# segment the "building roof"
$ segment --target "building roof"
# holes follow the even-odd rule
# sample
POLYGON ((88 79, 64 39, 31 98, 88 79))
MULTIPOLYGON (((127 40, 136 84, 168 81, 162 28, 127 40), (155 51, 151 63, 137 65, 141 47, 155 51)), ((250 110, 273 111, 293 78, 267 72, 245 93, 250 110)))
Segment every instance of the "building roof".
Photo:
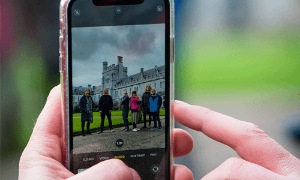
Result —
MULTIPOLYGON (((148 78, 149 76, 149 78, 156 74, 157 71, 157 74, 161 74, 165 73, 165 65, 162 66, 153 68, 143 72, 143 78, 148 78)), ((117 84, 121 83, 125 84, 123 83, 128 83, 134 80, 136 80, 140 79, 141 75, 142 75, 141 72, 139 73, 125 77, 119 80, 117 84)))

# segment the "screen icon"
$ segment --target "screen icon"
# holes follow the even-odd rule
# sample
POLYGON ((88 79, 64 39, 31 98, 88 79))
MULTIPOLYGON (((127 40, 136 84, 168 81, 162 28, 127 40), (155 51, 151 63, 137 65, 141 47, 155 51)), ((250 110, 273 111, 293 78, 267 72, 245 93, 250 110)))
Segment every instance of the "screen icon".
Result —
POLYGON ((124 145, 124 141, 122 139, 118 139, 116 142, 116 146, 120 148, 121 147, 124 145))
POLYGON ((155 165, 152 169, 154 173, 158 172, 159 168, 156 166, 155 165))
POLYGON ((118 14, 121 14, 122 12, 122 10, 119 6, 116 10, 117 15, 118 14))
POLYGON ((80 10, 79 9, 75 9, 74 12, 74 14, 75 16, 79 16, 80 14, 80 10))
POLYGON ((158 12, 162 12, 163 11, 163 7, 161 6, 157 6, 157 10, 158 12))

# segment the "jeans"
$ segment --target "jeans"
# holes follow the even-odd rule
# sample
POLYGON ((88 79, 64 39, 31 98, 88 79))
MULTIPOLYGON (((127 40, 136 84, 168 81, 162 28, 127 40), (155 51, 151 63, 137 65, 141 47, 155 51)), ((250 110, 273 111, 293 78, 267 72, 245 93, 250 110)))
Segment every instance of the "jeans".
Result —
MULTIPOLYGON (((85 125, 85 121, 83 121, 82 123, 81 121, 82 135, 85 135, 84 127, 85 125)), ((91 133, 90 132, 90 128, 89 130, 90 126, 90 121, 87 121, 87 134, 91 133)))
POLYGON ((105 116, 106 115, 107 116, 109 124, 109 129, 112 130, 112 124, 111 117, 111 113, 108 112, 110 111, 102 111, 101 116, 101 122, 100 131, 103 131, 105 116))
POLYGON ((159 112, 151 112, 151 116, 153 117, 154 123, 154 128, 157 128, 157 120, 158 122, 158 128, 161 128, 161 123, 159 115, 159 112))
POLYGON ((129 130, 128 117, 128 115, 129 111, 123 110, 122 112, 123 122, 124 120, 124 125, 127 130, 129 130))
MULTIPOLYGON (((146 126, 146 115, 148 114, 144 113, 143 112, 144 125, 145 128, 146 126)), ((151 126, 151 113, 147 113, 149 114, 149 126, 151 126)))

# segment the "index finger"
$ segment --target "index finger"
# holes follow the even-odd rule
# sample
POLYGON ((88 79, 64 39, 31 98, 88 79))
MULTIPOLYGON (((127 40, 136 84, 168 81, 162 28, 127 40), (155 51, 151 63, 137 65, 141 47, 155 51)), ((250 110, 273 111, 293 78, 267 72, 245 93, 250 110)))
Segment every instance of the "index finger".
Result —
POLYGON ((262 166, 278 174, 287 175, 297 171, 297 169, 300 165, 300 161, 272 139, 254 124, 236 119, 210 110, 206 108, 198 106, 194 106, 177 100, 172 106, 173 113, 176 119, 179 123, 192 129, 200 131, 209 137, 213 139, 229 146, 235 150, 238 154, 243 159, 262 166))

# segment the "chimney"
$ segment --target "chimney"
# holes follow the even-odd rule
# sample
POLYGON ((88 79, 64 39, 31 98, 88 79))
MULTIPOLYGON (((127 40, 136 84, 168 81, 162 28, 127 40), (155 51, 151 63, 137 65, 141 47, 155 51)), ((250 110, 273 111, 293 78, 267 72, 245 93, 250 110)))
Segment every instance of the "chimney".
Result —
POLYGON ((123 57, 122 56, 118 56, 118 63, 123 63, 123 57))

